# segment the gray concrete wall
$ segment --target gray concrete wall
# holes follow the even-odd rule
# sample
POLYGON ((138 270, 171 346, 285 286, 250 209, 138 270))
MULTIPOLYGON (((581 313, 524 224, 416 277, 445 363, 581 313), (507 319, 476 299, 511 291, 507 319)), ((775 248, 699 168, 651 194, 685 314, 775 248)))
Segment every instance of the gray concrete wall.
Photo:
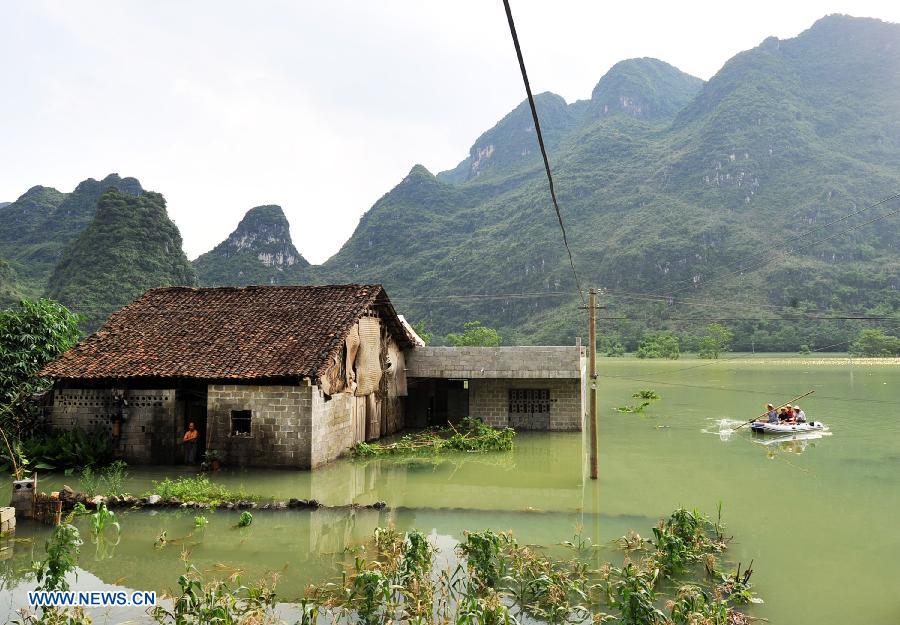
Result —
POLYGON ((353 412, 355 400, 350 393, 340 393, 333 396, 326 402, 324 395, 319 387, 310 387, 310 392, 312 403, 312 427, 311 458, 310 467, 320 466, 338 457, 353 445, 353 412))
POLYGON ((407 376, 421 378, 470 378, 581 379, 581 349, 575 346, 513 346, 507 347, 418 347, 406 352, 407 376))
POLYGON ((207 449, 214 449, 223 453, 223 463, 235 466, 259 466, 308 468, 312 466, 313 457, 311 447, 313 431, 312 418, 315 391, 309 385, 281 385, 263 386, 241 385, 209 385, 207 399, 207 449), (233 410, 252 410, 250 436, 231 435, 231 414, 233 410))
POLYGON ((580 431, 583 426, 583 413, 581 379, 469 379, 469 416, 480 418, 487 424, 497 428, 511 426, 520 429, 545 429, 545 425, 539 421, 531 423, 520 415, 511 415, 509 411, 509 389, 550 389, 549 429, 560 431, 580 431))
MULTIPOLYGON (((128 402, 125 421, 121 424, 121 437, 114 443, 114 447, 122 458, 132 463, 171 463, 177 460, 179 452, 177 443, 180 439, 181 418, 176 401, 175 389, 152 390, 134 389, 125 391, 125 397, 128 402)), ((112 433, 112 418, 116 413, 116 403, 111 389, 100 389, 55 388, 48 416, 51 425, 61 429, 79 428, 88 431, 100 427, 112 433)))

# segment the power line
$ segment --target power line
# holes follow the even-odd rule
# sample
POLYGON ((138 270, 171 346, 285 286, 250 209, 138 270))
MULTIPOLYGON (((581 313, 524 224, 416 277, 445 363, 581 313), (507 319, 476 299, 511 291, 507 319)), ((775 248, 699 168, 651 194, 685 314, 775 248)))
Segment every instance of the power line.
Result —
POLYGON ((509 0, 503 0, 504 6, 520 69, 533 119, 537 138, 542 156, 548 182, 551 197, 562 234, 563 242, 566 249, 578 292, 583 304, 586 305, 584 294, 576 269, 572 253, 567 240, 567 236, 556 195, 554 183, 544 142, 535 103, 527 73, 510 6, 509 0))

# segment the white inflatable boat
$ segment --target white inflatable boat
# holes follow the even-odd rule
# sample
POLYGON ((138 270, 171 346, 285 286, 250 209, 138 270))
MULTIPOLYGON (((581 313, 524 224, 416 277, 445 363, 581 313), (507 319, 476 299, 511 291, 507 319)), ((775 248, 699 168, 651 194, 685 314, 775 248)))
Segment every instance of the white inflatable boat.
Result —
POLYGON ((778 423, 778 424, 760 421, 751 423, 751 430, 758 433, 775 434, 783 435, 796 433, 820 431, 825 429, 825 425, 821 422, 811 421, 804 423, 791 424, 785 423, 778 423))

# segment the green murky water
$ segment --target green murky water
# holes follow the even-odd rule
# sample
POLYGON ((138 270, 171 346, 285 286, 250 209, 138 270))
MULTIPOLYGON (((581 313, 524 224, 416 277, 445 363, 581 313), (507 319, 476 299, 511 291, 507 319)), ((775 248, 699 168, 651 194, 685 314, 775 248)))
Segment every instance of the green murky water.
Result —
MULTIPOLYGON (((386 501, 394 510, 258 511, 250 528, 235 530, 236 513, 211 512, 206 529, 192 532, 194 511, 122 513, 123 532, 118 546, 85 544, 77 587, 96 589, 112 583, 136 589, 171 590, 183 566, 179 559, 183 549, 200 569, 225 574, 240 568, 247 579, 272 571, 280 574, 279 593, 293 599, 306 583, 332 576, 344 560, 344 547, 365 541, 377 525, 392 522, 401 528, 419 527, 448 549, 465 529, 511 529, 525 542, 549 545, 568 539, 579 525, 593 540, 610 541, 632 528, 645 535, 656 519, 679 505, 696 506, 712 514, 721 500, 729 530, 736 537, 730 556, 745 563, 754 558, 756 588, 765 601, 753 614, 784 624, 894 623, 900 619, 900 599, 897 595, 900 500, 900 372, 899 366, 789 359, 779 362, 748 358, 708 365, 703 361, 649 362, 601 359, 600 480, 584 480, 583 440, 580 434, 521 434, 512 453, 491 455, 466 455, 438 460, 338 462, 315 472, 248 471, 222 474, 214 479, 266 496, 313 498, 329 505, 386 501), (809 416, 830 425, 830 436, 769 444, 745 431, 721 432, 721 419, 748 419, 767 401, 784 401, 811 388, 818 392, 803 402, 809 416), (616 413, 639 388, 653 388, 664 397, 643 416, 616 413), (155 550, 152 543, 161 530, 167 531, 168 547, 155 550)), ((33 583, 16 574, 40 553, 45 529, 21 526, 17 536, 35 541, 8 543, 0 555, 0 616, 20 606, 33 583)), ((141 492, 164 475, 164 469, 133 469, 130 491, 141 492)), ((105 615, 99 622, 117 622, 140 614, 119 611, 105 615)))

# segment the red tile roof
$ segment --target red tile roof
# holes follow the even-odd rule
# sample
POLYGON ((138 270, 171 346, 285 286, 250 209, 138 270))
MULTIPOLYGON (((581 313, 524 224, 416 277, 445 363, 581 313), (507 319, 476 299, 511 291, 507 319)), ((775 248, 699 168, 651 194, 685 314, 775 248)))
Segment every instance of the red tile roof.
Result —
POLYGON ((263 286, 211 288, 176 287, 152 289, 124 308, 112 314, 103 326, 43 369, 39 375, 60 379, 184 378, 212 380, 244 380, 274 378, 317 378, 332 353, 340 348, 349 329, 368 308, 375 307, 395 338, 404 348, 412 345, 412 339, 403 328, 381 285, 350 285, 320 286, 263 286))

